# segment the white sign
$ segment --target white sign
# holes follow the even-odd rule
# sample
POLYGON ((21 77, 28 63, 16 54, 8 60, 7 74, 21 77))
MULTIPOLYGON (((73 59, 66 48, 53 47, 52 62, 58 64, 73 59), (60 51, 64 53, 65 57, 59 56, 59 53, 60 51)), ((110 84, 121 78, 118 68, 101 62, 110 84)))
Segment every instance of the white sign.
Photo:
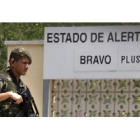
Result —
POLYGON ((140 78, 140 26, 95 26, 91 27, 45 27, 44 50, 44 79, 81 79, 85 78, 90 79, 99 78, 140 78))

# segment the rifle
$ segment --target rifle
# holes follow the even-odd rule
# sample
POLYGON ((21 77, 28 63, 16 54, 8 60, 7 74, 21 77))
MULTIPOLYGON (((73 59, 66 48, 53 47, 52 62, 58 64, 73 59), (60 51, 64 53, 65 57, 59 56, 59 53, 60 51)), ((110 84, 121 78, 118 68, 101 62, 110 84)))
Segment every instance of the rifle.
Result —
POLYGON ((34 100, 34 99, 31 94, 29 88, 25 89, 27 90, 21 90, 17 92, 18 94, 22 96, 23 100, 23 102, 21 104, 21 109, 17 115, 15 116, 18 117, 39 117, 39 114, 38 109, 34 100))

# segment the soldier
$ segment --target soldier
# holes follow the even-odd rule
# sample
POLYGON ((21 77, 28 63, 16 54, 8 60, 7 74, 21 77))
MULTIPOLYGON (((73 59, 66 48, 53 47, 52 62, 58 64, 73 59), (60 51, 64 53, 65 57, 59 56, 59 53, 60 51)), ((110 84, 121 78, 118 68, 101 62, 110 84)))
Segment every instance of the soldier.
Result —
POLYGON ((32 62, 31 56, 28 51, 24 48, 17 48, 13 50, 12 49, 9 59, 9 64, 10 66, 6 68, 4 72, 0 74, 0 116, 3 117, 13 117, 17 116, 18 113, 21 109, 21 105, 23 101, 22 96, 17 93, 19 90, 23 90, 27 88, 20 78, 22 74, 23 75, 26 75, 27 69, 28 71, 29 66, 32 62))

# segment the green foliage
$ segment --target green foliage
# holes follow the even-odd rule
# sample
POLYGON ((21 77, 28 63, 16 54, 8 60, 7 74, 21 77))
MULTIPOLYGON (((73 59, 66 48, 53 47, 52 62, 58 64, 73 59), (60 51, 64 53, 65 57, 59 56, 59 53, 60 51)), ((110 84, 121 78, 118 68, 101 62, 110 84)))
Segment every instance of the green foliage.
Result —
POLYGON ((5 69, 7 58, 7 48, 4 44, 4 41, 9 40, 43 40, 44 38, 44 27, 57 26, 97 26, 120 25, 139 25, 139 23, 0 23, 0 69, 1 71, 4 67, 5 69))
POLYGON ((6 67, 7 53, 7 49, 4 44, 3 40, 0 38, 0 71, 6 67))

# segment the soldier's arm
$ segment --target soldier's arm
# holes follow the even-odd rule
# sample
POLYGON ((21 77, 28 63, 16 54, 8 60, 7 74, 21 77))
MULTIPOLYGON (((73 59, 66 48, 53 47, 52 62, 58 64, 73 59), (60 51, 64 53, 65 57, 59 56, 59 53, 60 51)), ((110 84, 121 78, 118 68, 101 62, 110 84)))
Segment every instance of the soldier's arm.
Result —
POLYGON ((14 91, 7 91, 9 92, 1 93, 0 94, 0 102, 9 98, 10 98, 14 100, 15 100, 16 105, 17 104, 21 104, 19 103, 23 102, 22 96, 18 94, 13 92, 14 91))
POLYGON ((3 93, 1 93, 3 86, 3 82, 1 76, 0 78, 0 102, 9 98, 10 96, 9 92, 3 93))
POLYGON ((0 93, 0 102, 9 98, 10 98, 10 93, 8 92, 4 93, 0 93))
POLYGON ((2 77, 0 75, 0 102, 5 100, 9 98, 13 99, 13 101, 14 99, 16 104, 21 104, 19 103, 23 102, 22 96, 12 91, 2 92, 3 90, 4 85, 4 81, 2 77))

